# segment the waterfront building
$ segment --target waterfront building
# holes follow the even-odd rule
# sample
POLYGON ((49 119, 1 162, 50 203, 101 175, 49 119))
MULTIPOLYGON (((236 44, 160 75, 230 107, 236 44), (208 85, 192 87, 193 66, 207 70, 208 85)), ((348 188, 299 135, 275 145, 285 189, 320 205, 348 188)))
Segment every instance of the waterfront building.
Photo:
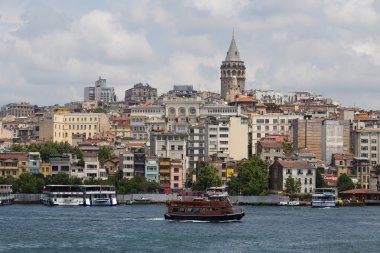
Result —
MULTIPOLYGON (((257 142, 262 138, 267 136, 276 135, 291 136, 292 130, 292 122, 297 119, 301 119, 304 117, 301 115, 292 114, 290 115, 280 113, 266 114, 250 113, 250 117, 252 136, 252 154, 256 154, 256 150, 257 142)), ((289 140, 292 141, 292 139, 289 140)))
POLYGON ((51 175, 51 164, 49 162, 45 162, 41 161, 40 166, 40 172, 43 176, 44 174, 44 177, 51 175))
POLYGON ((147 142, 149 147, 150 133, 152 130, 157 131, 163 131, 166 127, 166 121, 164 117, 165 113, 165 107, 158 105, 141 105, 131 108, 130 119, 131 138, 135 141, 140 141, 147 142))
POLYGON ((220 70, 221 78, 220 76, 221 82, 221 98, 226 100, 227 93, 232 89, 233 81, 233 77, 236 77, 236 86, 241 94, 245 89, 245 70, 246 70, 245 66, 244 61, 241 60, 239 52, 236 45, 234 34, 233 34, 229 48, 225 59, 222 63, 220 70))
POLYGON ((107 102, 112 102, 116 101, 116 97, 115 92, 113 87, 107 87, 106 83, 106 79, 102 79, 100 76, 99 79, 95 82, 95 86, 93 87, 85 87, 84 90, 84 101, 91 101, 91 100, 107 102))
POLYGON ((28 170, 29 164, 27 155, 23 153, 16 152, 14 153, 0 153, 0 176, 4 177, 11 176, 17 178, 22 174, 28 172, 28 170))
POLYGON ((316 170, 310 163, 306 161, 292 160, 275 160, 273 164, 269 166, 269 189, 278 192, 282 192, 286 190, 286 180, 290 175, 296 180, 300 181, 301 185, 300 193, 312 193, 312 191, 315 187, 316 170))
POLYGON ((163 189, 164 193, 171 193, 170 174, 171 168, 171 164, 170 160, 172 159, 165 157, 160 157, 159 160, 159 178, 160 188, 163 189))
POLYGON ((184 181, 184 174, 183 165, 181 160, 171 160, 170 171, 170 186, 171 190, 177 192, 182 189, 183 189, 184 181))
POLYGON ((156 182, 159 183, 159 163, 157 157, 153 156, 147 156, 146 158, 145 167, 146 165, 145 172, 145 176, 148 181, 156 182))
POLYGON ((145 103, 150 100, 156 100, 157 98, 157 89, 152 87, 148 84, 145 85, 141 83, 137 83, 131 88, 125 91, 125 103, 130 105, 137 104, 145 103))
POLYGON ((51 174, 51 175, 55 175, 59 173, 70 175, 71 167, 72 163, 73 163, 71 154, 61 154, 63 155, 58 155, 50 156, 49 158, 51 169, 50 168, 51 174))
POLYGON ((98 158, 98 153, 89 151, 91 152, 86 151, 88 152, 83 152, 84 168, 85 177, 90 177, 98 179, 100 178, 103 179, 107 179, 107 177, 105 169, 101 168, 100 165, 98 158))
POLYGON ((321 150, 322 154, 322 159, 326 164, 330 164, 332 157, 332 153, 342 153, 349 152, 350 144, 350 125, 349 121, 325 120, 322 123, 322 131, 321 135, 322 141, 322 146, 321 150))
POLYGON ((106 114, 100 113, 71 113, 66 110, 58 110, 52 115, 46 115, 44 119, 40 123, 40 140, 45 141, 63 142, 67 142, 72 145, 73 143, 73 136, 75 135, 82 134, 85 139, 93 137, 98 135, 103 136, 110 132, 110 125, 109 120, 106 114))
POLYGON ((134 176, 140 176, 144 177, 145 175, 145 170, 146 152, 146 148, 145 144, 141 143, 129 143, 127 147, 128 151, 130 151, 133 155, 134 166, 133 164, 134 172, 134 176))
POLYGON ((365 189, 369 189, 369 185, 372 167, 371 163, 369 158, 365 157, 354 157, 353 161, 352 162, 352 167, 351 176, 357 183, 358 184, 358 188, 365 189))
POLYGON ((30 152, 28 153, 29 167, 29 172, 32 174, 38 174, 42 171, 40 171, 41 157, 39 152, 30 152))
POLYGON ((123 172, 123 177, 129 179, 133 178, 134 176, 134 155, 133 153, 129 151, 125 151, 124 153, 120 155, 120 165, 119 163, 120 168, 123 172))

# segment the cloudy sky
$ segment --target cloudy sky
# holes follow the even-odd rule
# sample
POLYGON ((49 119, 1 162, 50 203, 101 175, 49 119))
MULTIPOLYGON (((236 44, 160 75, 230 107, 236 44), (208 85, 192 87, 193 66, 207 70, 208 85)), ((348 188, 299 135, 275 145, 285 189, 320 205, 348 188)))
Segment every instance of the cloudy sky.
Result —
POLYGON ((346 106, 357 106, 369 109, 380 109, 380 1, 366 0, 296 0, 292 1, 272 0, 259 1, 239 0, 131 0, 127 1, 69 0, 62 1, 54 0, 1 0, 0 8, 0 106, 10 102, 27 101, 38 105, 59 104, 83 99, 83 87, 93 85, 100 75, 107 80, 107 85, 115 87, 119 101, 123 99, 124 91, 138 82, 148 83, 165 93, 176 84, 191 84, 198 89, 220 92, 219 67, 228 50, 233 27, 238 48, 247 68, 246 89, 262 88, 273 89, 284 93, 292 91, 307 91, 333 98, 346 106))

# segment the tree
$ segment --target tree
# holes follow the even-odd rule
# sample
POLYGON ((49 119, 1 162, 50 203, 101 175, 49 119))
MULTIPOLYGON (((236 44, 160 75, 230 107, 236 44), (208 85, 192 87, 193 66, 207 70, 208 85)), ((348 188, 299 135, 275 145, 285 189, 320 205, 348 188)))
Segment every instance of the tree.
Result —
POLYGON ((99 107, 94 110, 92 111, 95 113, 106 113, 108 112, 104 109, 100 107, 99 107))
POLYGON ((290 143, 284 143, 282 144, 283 150, 283 152, 288 154, 289 153, 292 151, 292 144, 290 143))
POLYGON ((297 193, 300 193, 301 189, 301 184, 300 180, 297 180, 292 177, 292 175, 291 175, 286 179, 285 186, 285 192, 292 196, 297 193))
POLYGON ((339 176, 337 183, 338 192, 346 191, 347 190, 354 189, 355 187, 355 186, 351 178, 346 174, 341 174, 343 175, 339 176))
POLYGON ((322 168, 317 168, 316 171, 316 188, 321 188, 328 187, 328 185, 325 181, 321 173, 321 169, 324 169, 322 168))
POLYGON ((264 161, 256 156, 254 156, 249 160, 245 160, 241 162, 238 166, 238 174, 236 177, 232 177, 228 183, 229 189, 229 193, 232 195, 263 195, 267 194, 268 190, 268 162, 264 161))
POLYGON ((195 190, 199 190, 203 191, 210 187, 220 186, 222 185, 222 181, 218 174, 218 172, 217 168, 213 165, 206 165, 205 167, 201 168, 198 174, 197 179, 193 187, 195 190))
POLYGON ((42 193, 45 183, 44 179, 37 175, 28 173, 24 173, 26 174, 19 175, 21 176, 14 182, 13 187, 14 192, 21 193, 28 193, 33 194, 42 193))
POLYGON ((106 161, 114 157, 115 157, 115 155, 113 151, 110 147, 105 146, 101 146, 100 148, 99 146, 98 157, 99 161, 101 165, 103 165, 105 161, 106 161))

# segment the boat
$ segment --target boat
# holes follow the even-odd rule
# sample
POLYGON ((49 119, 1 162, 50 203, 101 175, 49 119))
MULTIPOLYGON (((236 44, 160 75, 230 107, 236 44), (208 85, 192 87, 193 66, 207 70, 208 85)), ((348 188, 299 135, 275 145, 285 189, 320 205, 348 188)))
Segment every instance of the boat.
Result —
POLYGON ((78 206, 83 205, 84 201, 83 194, 83 188, 79 185, 46 185, 43 190, 43 194, 41 200, 43 204, 53 206, 78 206))
POLYGON ((153 201, 151 199, 144 197, 139 197, 141 198, 132 199, 134 200, 130 203, 132 204, 136 203, 137 204, 149 204, 153 201))
POLYGON ((206 195, 202 197, 197 196, 192 199, 184 199, 168 201, 167 200, 166 205, 168 210, 164 217, 168 220, 191 221, 208 221, 212 222, 229 221, 235 221, 240 220, 246 215, 242 208, 234 207, 229 199, 227 192, 220 187, 211 187, 206 190, 206 195))
POLYGON ((312 193, 312 207, 335 207, 337 204, 337 190, 334 188, 315 188, 312 193))
POLYGON ((278 205, 283 206, 300 206, 300 202, 299 199, 295 198, 283 197, 278 204, 278 205))
POLYGON ((12 189, 12 185, 0 185, 0 205, 4 205, 13 204, 14 202, 14 197, 12 189))
POLYGON ((117 205, 116 193, 115 188, 114 186, 104 185, 84 185, 82 186, 84 199, 83 205, 88 206, 112 206, 117 205))
POLYGON ((117 205, 116 193, 114 186, 102 185, 48 185, 44 187, 43 194, 41 200, 43 204, 53 206, 112 206, 117 205))

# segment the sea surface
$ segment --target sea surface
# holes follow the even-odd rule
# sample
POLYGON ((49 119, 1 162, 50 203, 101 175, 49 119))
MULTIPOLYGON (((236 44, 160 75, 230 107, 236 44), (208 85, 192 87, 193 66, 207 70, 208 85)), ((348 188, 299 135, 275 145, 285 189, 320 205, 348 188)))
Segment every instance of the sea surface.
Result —
POLYGON ((66 252, 87 252, 91 253, 100 252, 211 252, 380 252, 380 207, 350 207, 315 209, 308 207, 245 206, 246 216, 239 222, 218 223, 196 222, 180 222, 164 220, 165 205, 120 205, 113 207, 51 207, 40 205, 17 205, 0 206, 0 252, 66 252))

